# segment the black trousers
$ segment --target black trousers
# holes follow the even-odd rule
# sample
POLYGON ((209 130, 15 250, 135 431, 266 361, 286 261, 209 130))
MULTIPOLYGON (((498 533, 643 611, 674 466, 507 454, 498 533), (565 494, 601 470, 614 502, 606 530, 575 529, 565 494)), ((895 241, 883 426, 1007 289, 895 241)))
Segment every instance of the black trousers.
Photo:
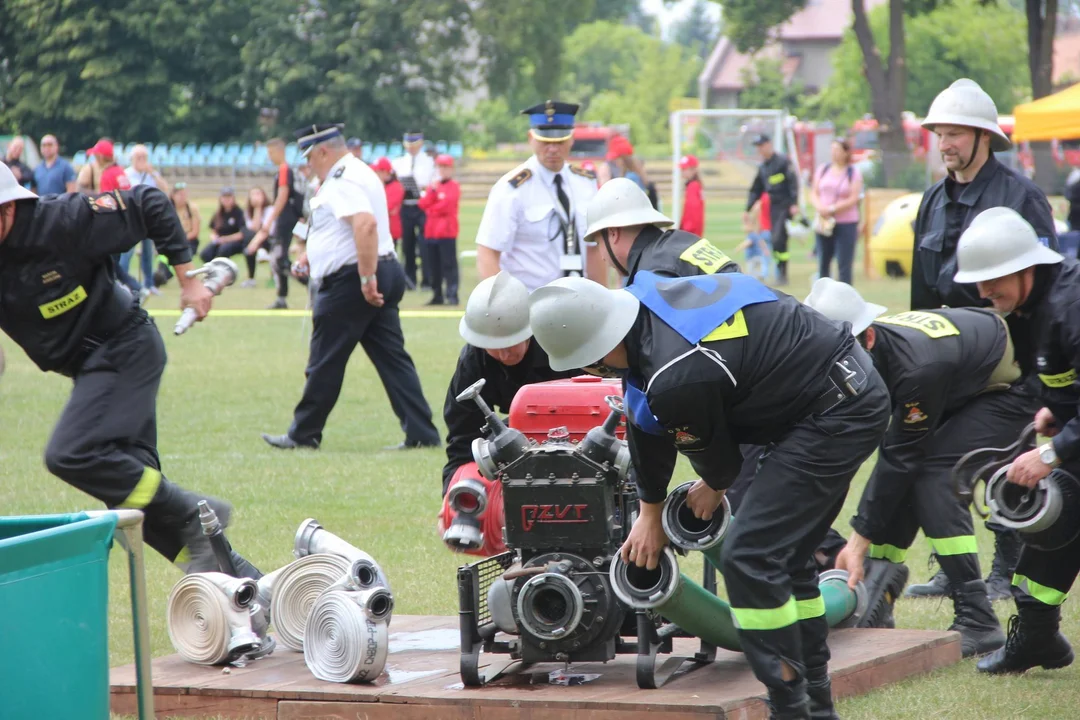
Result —
POLYGON ((758 680, 771 689, 784 689, 783 664, 789 665, 798 678, 805 677, 807 667, 821 666, 828 661, 824 615, 813 556, 842 507, 852 478, 879 443, 889 422, 890 404, 887 388, 877 373, 870 373, 861 392, 823 414, 808 416, 795 425, 781 440, 768 446, 723 547, 720 563, 743 650, 758 680))
POLYGON ((288 294, 289 277, 291 273, 291 264, 289 256, 289 249, 292 241, 293 231, 297 222, 296 218, 286 215, 278 219, 269 249, 271 269, 275 282, 278 298, 285 299, 288 294))
MULTIPOLYGON (((1034 417, 1029 412, 1027 397, 1017 390, 990 392, 977 397, 947 419, 927 441, 926 456, 920 472, 909 480, 910 486, 904 499, 894 512, 884 530, 872 540, 868 556, 902 563, 920 527, 934 551, 941 568, 954 585, 981 578, 978 551, 971 512, 967 505, 957 500, 951 480, 952 469, 962 456, 973 450, 991 447, 1003 447, 1013 443, 1034 417)), ((864 512, 880 513, 884 508, 867 508, 864 512)))
MULTIPOLYGON (((758 471, 759 466, 768 447, 756 445, 740 445, 744 460, 739 475, 725 494, 733 516, 737 515, 744 497, 758 471)), ((846 544, 846 538, 831 526, 814 554, 813 561, 819 573, 834 568, 836 557, 846 544)))
POLYGON ((415 286, 417 279, 417 260, 419 255, 422 285, 430 285, 429 267, 424 257, 424 227, 426 216, 416 205, 403 204, 400 213, 402 225, 401 247, 404 265, 404 274, 411 284, 415 286))
POLYGON ((774 258, 777 263, 778 276, 786 278, 787 264, 790 258, 790 253, 788 249, 788 237, 786 223, 790 216, 789 211, 792 203, 784 202, 784 203, 773 201, 770 207, 771 237, 774 258))
MULTIPOLYGON (((1065 600, 1080 570, 1080 537, 1071 543, 1054 551, 1040 550, 1027 545, 1023 546, 1013 579, 1013 594, 1018 608, 1029 607, 1045 608, 1060 606, 1065 600)), ((1080 463, 1065 463, 1063 469, 1080 479, 1080 463)))
POLYGON ((295 410, 289 436, 299 443, 321 442, 323 429, 340 393, 347 364, 357 344, 362 346, 379 375, 393 410, 400 422, 407 444, 437 445, 440 440, 413 361, 405 349, 405 340, 401 328, 398 305, 404 293, 405 279, 400 264, 393 257, 378 260, 377 283, 386 303, 380 309, 368 304, 364 297, 356 264, 349 265, 323 278, 314 299, 312 339, 303 395, 295 410))
POLYGON ((109 508, 121 507, 139 509, 145 513, 144 532, 146 542, 171 562, 176 559, 185 544, 179 529, 198 512, 195 498, 163 478, 157 446, 156 399, 166 360, 164 344, 152 320, 141 310, 135 311, 130 322, 89 355, 75 376, 72 393, 47 443, 43 459, 48 470, 63 481, 103 502, 109 508))
POLYGON ((249 242, 254 233, 245 230, 244 239, 222 243, 209 243, 199 255, 205 264, 218 257, 228 258, 238 254, 244 254, 249 279, 254 279, 256 266, 256 253, 247 254, 246 249, 249 242))
POLYGON ((837 262, 839 281, 852 285, 853 264, 858 235, 858 222, 854 223, 837 223, 834 227, 834 231, 830 236, 816 235, 817 248, 819 265, 819 277, 831 277, 830 268, 834 255, 837 262))
POLYGON ((430 262, 431 270, 430 278, 435 300, 444 300, 443 285, 444 280, 446 286, 445 297, 455 301, 458 297, 459 272, 456 245, 456 237, 448 239, 426 239, 425 244, 428 249, 427 257, 430 262))

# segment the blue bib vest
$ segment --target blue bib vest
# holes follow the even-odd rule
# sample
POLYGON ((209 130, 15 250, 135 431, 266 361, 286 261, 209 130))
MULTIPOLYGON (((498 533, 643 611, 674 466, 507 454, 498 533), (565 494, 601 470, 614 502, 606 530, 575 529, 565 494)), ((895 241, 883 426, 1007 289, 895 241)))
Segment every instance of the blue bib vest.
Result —
MULTIPOLYGON (((641 271, 636 274, 634 283, 625 288, 661 320, 691 344, 696 345, 703 341, 727 339, 746 336, 748 333, 741 310, 749 305, 776 301, 777 297, 769 288, 754 278, 738 273, 727 273, 678 278, 666 278, 647 271, 641 271)), ((624 399, 628 420, 644 432, 661 436, 665 431, 649 408, 642 380, 631 373, 626 377, 624 399)))

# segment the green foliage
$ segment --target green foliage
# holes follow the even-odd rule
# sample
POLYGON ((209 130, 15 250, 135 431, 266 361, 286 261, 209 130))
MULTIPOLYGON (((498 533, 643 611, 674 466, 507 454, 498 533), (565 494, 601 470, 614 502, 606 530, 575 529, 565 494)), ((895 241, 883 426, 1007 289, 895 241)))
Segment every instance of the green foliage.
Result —
POLYGON ((741 53, 751 53, 764 47, 768 39, 771 29, 786 22, 791 16, 806 6, 807 0, 723 0, 723 32, 741 53))
POLYGON ((700 72, 701 62, 692 52, 679 45, 666 45, 652 37, 636 49, 637 65, 613 68, 613 89, 603 91, 592 97, 585 119, 608 123, 630 123, 634 144, 666 142, 669 137, 668 119, 671 100, 685 95, 700 72))
POLYGON ((672 39, 677 43, 694 50, 697 55, 703 59, 707 58, 713 47, 719 34, 719 26, 708 13, 709 4, 707 0, 695 0, 685 18, 676 23, 672 29, 672 39))
POLYGON ((602 92, 617 90, 625 85, 629 76, 636 74, 641 65, 641 50, 660 42, 634 26, 602 21, 581 25, 564 41, 564 63, 565 73, 560 89, 561 96, 582 104, 585 112, 594 97, 602 92))
POLYGON ((458 134, 448 137, 461 137, 466 146, 472 148, 491 149, 498 143, 523 142, 527 136, 529 124, 526 116, 520 114, 520 108, 511 108, 505 98, 496 98, 481 101, 470 111, 453 113, 452 116, 459 130, 458 134))
POLYGON ((792 113, 798 114, 805 95, 804 84, 797 79, 790 84, 785 83, 781 60, 777 58, 758 57, 752 64, 742 68, 741 79, 745 89, 739 93, 739 105, 745 108, 786 109, 792 113))
MULTIPOLYGON (((907 18, 905 24, 907 52, 906 65, 908 73, 906 109, 923 116, 936 95, 958 77, 968 77, 979 83, 995 100, 999 112, 1006 114, 1030 92, 1027 64, 1023 62, 1026 34, 1024 14, 1005 3, 982 4, 976 0, 953 0, 925 14, 907 18)), ((849 30, 832 57, 834 72, 828 86, 814 104, 807 108, 818 119, 830 119, 841 125, 848 124, 862 115, 870 106, 870 89, 863 72, 863 56, 853 32, 849 30)), ((883 5, 871 10, 869 18, 876 44, 883 57, 888 53, 888 7, 883 5)))

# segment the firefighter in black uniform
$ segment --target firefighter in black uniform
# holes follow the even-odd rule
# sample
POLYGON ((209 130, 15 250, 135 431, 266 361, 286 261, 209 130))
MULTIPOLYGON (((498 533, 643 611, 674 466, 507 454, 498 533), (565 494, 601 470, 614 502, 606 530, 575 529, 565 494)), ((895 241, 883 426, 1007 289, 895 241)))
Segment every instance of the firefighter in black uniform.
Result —
POLYGON ((760 134, 754 138, 753 143, 757 148, 762 160, 750 189, 743 223, 750 221, 750 211, 764 193, 768 193, 770 200, 770 214, 773 252, 777 265, 777 285, 783 286, 788 284, 787 268, 790 257, 786 221, 798 213, 798 181, 796 173, 789 159, 774 150, 771 139, 767 134, 760 134))
POLYGON ((444 495, 459 468, 473 462, 471 443, 481 436, 487 420, 474 402, 458 402, 457 396, 482 377, 487 381, 479 394, 493 410, 506 415, 516 394, 524 385, 579 375, 574 371, 558 372, 551 369, 545 351, 533 340, 528 321, 528 291, 521 281, 504 271, 478 284, 469 297, 458 330, 468 344, 463 347, 445 399, 443 417, 448 430, 446 450, 447 461, 442 474, 444 495))
MULTIPOLYGON (((632 284, 639 270, 646 270, 662 277, 688 277, 719 272, 740 272, 740 266, 708 240, 688 232, 671 228, 673 221, 653 208, 647 196, 636 183, 624 178, 616 178, 603 185, 587 209, 588 226, 585 240, 595 240, 602 249, 602 257, 628 284, 632 284)), ((737 512, 743 496, 756 473, 763 446, 744 445, 741 449, 745 459, 741 472, 725 495, 733 512, 737 512)), ((813 557, 820 570, 830 569, 846 540, 831 527, 825 539, 813 557)))
MULTIPOLYGON (((52 474, 114 508, 137 508, 145 514, 144 536, 148 545, 189 573, 216 570, 218 566, 198 518, 197 501, 207 499, 225 524, 232 509, 227 503, 187 491, 163 476, 157 446, 155 402, 166 359, 163 340, 135 297, 117 283, 112 255, 127 251, 146 238, 154 240, 158 253, 167 256, 182 284, 181 304, 195 309, 200 320, 210 311, 212 295, 199 281, 184 274, 191 269, 191 248, 167 194, 149 185, 94 195, 66 194, 40 198, 18 185, 9 169, 0 164, 0 327, 41 370, 73 378, 73 391, 48 442, 43 460, 52 474)), ((234 559, 242 575, 258 578, 259 572, 234 553, 234 559)))
MULTIPOLYGON (((1033 225, 1042 242, 1054 250, 1058 248, 1051 208, 1043 192, 1026 178, 999 163, 993 152, 1007 150, 1012 145, 997 123, 997 110, 992 98, 970 79, 959 79, 935 98, 922 125, 939 135, 942 158, 948 172, 944 178, 924 193, 915 221, 910 310, 925 310, 946 307, 988 307, 973 285, 955 282, 957 242, 976 215, 990 207, 1007 206, 1017 211, 1033 225)), ((995 533, 995 556, 987 582, 991 599, 1008 599, 1010 579, 1020 551, 1020 541, 1015 532, 1007 531, 997 523, 986 523, 995 533)), ((996 394, 984 411, 997 417, 1004 427, 1025 426, 1038 408, 1033 378, 1026 378, 1011 390, 1027 401, 1018 403, 1014 398, 996 394)), ((918 597, 949 595, 948 581, 940 571, 928 584, 910 586, 905 596, 918 597)), ((1007 318, 1014 341, 1023 344, 1023 330, 1012 317, 1007 318)))
MULTIPOLYGON (((975 449, 1010 445, 1023 428, 1002 426, 982 406, 1020 377, 1005 320, 989 309, 964 308, 904 313, 880 318, 886 308, 866 302, 852 286, 825 278, 817 280, 806 303, 834 321, 848 323, 862 346, 869 351, 891 394, 893 418, 852 524, 855 531, 837 560, 837 566, 850 572, 852 586, 862 577, 865 566, 870 597, 882 592, 899 595, 907 576, 904 558, 920 527, 935 551, 952 589, 955 617, 950 630, 961 632, 964 657, 991 652, 1005 644, 1005 637, 990 604, 980 572, 971 512, 954 494, 950 472, 962 456, 975 449)), ((868 616, 860 626, 892 625, 868 616)))
POLYGON ((596 374, 624 374, 629 443, 641 499, 639 515, 622 550, 624 560, 653 569, 667 540, 659 517, 678 452, 684 454, 701 478, 690 490, 688 503, 697 517, 710 518, 742 465, 740 442, 768 446, 723 548, 722 569, 744 652, 757 678, 766 685, 774 718, 835 718, 828 677, 826 631, 809 638, 801 620, 825 613, 811 557, 842 507, 852 477, 883 436, 889 417, 889 396, 869 357, 847 331, 791 298, 738 272, 671 280, 640 270, 631 286, 613 291, 581 278, 563 278, 535 291, 530 299, 530 326, 556 369, 582 368, 596 374))
MULTIPOLYGON (((1032 489, 1057 466, 1074 476, 1080 476, 1080 382, 1080 264, 1044 246, 1033 226, 1012 209, 992 208, 979 215, 961 237, 957 250, 957 283, 976 283, 981 297, 990 300, 996 310, 1026 322, 1030 328, 1030 343, 1016 350, 1023 371, 1038 377, 1040 408, 1033 419, 1039 434, 1054 438, 1050 442, 1019 456, 1008 469, 1007 480, 1032 489)), ((1071 664, 1074 652, 1059 631, 1060 609, 1080 569, 1080 538, 1050 553, 1025 545, 1011 582, 1018 613, 1011 618, 1006 646, 978 662, 978 670, 992 674, 1023 672, 1033 667, 1058 668, 1071 664)))

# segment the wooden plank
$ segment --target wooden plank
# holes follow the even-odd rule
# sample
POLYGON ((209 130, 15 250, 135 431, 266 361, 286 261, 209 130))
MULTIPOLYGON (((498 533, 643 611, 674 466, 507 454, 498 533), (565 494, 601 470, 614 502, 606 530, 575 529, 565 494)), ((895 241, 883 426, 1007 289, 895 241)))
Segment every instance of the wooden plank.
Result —
MULTIPOLYGON (((179 716, 186 717, 222 717, 231 720, 273 720, 278 717, 277 700, 257 699, 235 697, 224 698, 171 694, 154 694, 155 716, 160 719, 179 716)), ((118 693, 111 696, 111 713, 124 715, 138 715, 137 695, 129 693, 118 693)))
POLYGON ((278 720, 356 720, 359 716, 366 720, 457 720, 520 720, 523 716, 531 720, 702 720, 707 717, 746 720, 766 720, 768 712, 736 715, 703 715, 698 712, 660 712, 644 708, 631 711, 604 709, 568 709, 559 707, 544 709, 529 709, 524 716, 522 710, 514 707, 464 706, 438 706, 437 710, 431 705, 386 705, 364 706, 362 715, 358 715, 356 706, 346 703, 337 703, 282 701, 278 709, 278 720))

